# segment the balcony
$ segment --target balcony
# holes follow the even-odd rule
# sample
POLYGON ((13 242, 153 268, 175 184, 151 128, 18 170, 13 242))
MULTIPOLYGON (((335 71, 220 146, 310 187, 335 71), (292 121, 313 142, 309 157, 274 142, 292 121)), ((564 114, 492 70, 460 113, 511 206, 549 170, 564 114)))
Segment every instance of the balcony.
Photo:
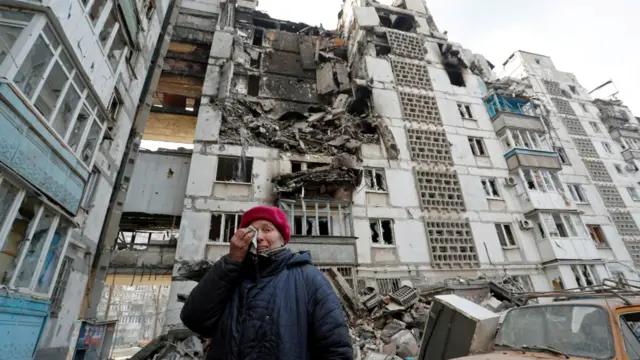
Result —
POLYGON ((621 153, 625 161, 640 160, 640 150, 632 149, 630 148, 625 150, 621 153))
POLYGON ((489 112, 495 132, 501 132, 504 128, 509 128, 527 130, 538 132, 545 132, 545 127, 539 116, 535 114, 532 104, 525 100, 508 98, 495 94, 485 99, 485 105, 489 112))
POLYGON ((633 126, 626 125, 626 126, 619 127, 617 126, 609 127, 609 131, 612 138, 617 141, 620 141, 621 138, 634 139, 640 139, 640 132, 637 127, 633 126))
POLYGON ((514 129, 509 128, 505 128, 497 133, 500 138, 501 144, 507 151, 504 155, 510 171, 520 168, 528 168, 552 170, 562 170, 562 165, 556 152, 554 152, 549 144, 549 140, 545 133, 514 129))
POLYGON ((516 183, 516 192, 525 213, 534 213, 538 211, 577 211, 577 205, 570 199, 570 195, 564 187, 557 174, 546 170, 530 169, 520 169, 517 174, 516 183))
POLYGON ((357 264, 356 239, 354 232, 352 206, 351 202, 328 200, 293 200, 281 199, 278 206, 287 214, 291 228, 291 240, 288 246, 292 251, 310 251, 314 263, 318 265, 328 265, 357 264))
POLYGON ((536 242, 543 262, 562 260, 576 260, 601 259, 596 247, 579 215, 572 213, 556 212, 554 213, 538 213, 532 216, 528 219, 534 226, 536 242))

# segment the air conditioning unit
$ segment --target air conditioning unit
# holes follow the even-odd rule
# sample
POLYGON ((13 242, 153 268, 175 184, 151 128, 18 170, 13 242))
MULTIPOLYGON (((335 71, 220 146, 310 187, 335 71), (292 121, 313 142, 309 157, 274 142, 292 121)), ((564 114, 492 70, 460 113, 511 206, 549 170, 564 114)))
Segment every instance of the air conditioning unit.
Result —
POLYGON ((515 178, 513 177, 509 177, 505 179, 506 186, 512 187, 516 186, 517 182, 515 178))
POLYGON ((521 220, 519 223, 521 229, 524 230, 529 230, 533 229, 533 222, 529 220, 521 220))

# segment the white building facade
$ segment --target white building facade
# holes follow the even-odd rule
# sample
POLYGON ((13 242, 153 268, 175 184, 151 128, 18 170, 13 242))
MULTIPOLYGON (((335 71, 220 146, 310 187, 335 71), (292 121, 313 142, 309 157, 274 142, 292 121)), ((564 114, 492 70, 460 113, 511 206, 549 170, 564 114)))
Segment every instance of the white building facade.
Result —
POLYGON ((135 118, 139 101, 169 1, 63 0, 3 1, 0 10, 0 128, 2 148, 0 158, 0 197, 3 201, 0 211, 0 264, 3 288, 0 297, 6 298, 0 316, 12 316, 10 336, 0 340, 4 349, 11 349, 2 355, 14 359, 64 359, 76 340, 72 337, 82 310, 87 282, 118 172, 135 118), (24 305, 16 316, 11 308, 13 301, 24 305))
MULTIPOLYGON (((370 93, 371 116, 390 130, 396 146, 389 147, 385 141, 361 146, 362 179, 354 191, 331 198, 284 198, 275 192, 272 179, 334 162, 334 157, 323 154, 301 154, 272 147, 225 143, 225 109, 215 100, 237 97, 274 98, 261 88, 252 95, 251 78, 270 83, 274 67, 248 64, 243 51, 304 53, 293 45, 298 43, 283 25, 272 31, 262 22, 242 23, 244 8, 252 4, 239 4, 234 10, 222 5, 205 76, 176 254, 176 263, 218 259, 228 252, 228 240, 238 225, 242 212, 260 203, 279 206, 288 214, 293 230, 291 249, 310 251, 317 266, 336 266, 357 287, 372 286, 384 291, 397 289, 404 280, 419 284, 435 284, 454 277, 470 278, 510 276, 526 290, 545 291, 596 285, 606 278, 638 280, 634 259, 638 261, 637 168, 636 120, 622 104, 607 102, 594 103, 572 74, 557 71, 549 57, 518 51, 506 61, 498 81, 490 63, 447 39, 437 28, 423 0, 404 0, 388 6, 365 0, 349 0, 344 3, 338 29, 346 45, 352 94, 370 93), (237 34, 248 34, 250 45, 237 34), (610 127, 615 118, 625 123, 610 127)), ((178 294, 187 294, 196 284, 179 278, 176 264, 164 329, 180 324, 178 294)), ((308 101, 300 94, 296 99, 278 98, 275 103, 308 101)))

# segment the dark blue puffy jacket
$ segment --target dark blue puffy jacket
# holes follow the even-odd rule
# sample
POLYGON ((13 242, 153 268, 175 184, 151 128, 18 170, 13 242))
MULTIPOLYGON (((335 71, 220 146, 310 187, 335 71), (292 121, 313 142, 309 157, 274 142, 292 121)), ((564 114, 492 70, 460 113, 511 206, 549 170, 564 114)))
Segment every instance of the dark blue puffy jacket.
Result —
POLYGON ((318 269, 312 265, 309 253, 293 253, 287 249, 269 258, 259 257, 249 254, 243 263, 232 260, 228 255, 220 259, 192 291, 181 313, 181 319, 188 328, 205 337, 213 340, 206 360, 248 360, 252 359, 269 360, 306 360, 325 359, 340 360, 353 359, 353 351, 342 307, 331 285, 318 269))

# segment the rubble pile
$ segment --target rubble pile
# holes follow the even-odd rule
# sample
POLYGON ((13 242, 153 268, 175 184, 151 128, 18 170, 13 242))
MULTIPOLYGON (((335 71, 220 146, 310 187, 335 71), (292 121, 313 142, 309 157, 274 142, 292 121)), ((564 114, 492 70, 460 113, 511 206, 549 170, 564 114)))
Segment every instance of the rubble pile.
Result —
MULTIPOLYGON (((304 113, 290 111, 275 117, 270 114, 273 108, 270 101, 247 98, 226 99, 224 106, 224 118, 220 136, 227 143, 244 144, 254 146, 267 146, 300 153, 321 153, 331 155, 343 153, 358 154, 362 143, 374 144, 379 142, 378 127, 380 123, 368 117, 352 115, 347 112, 345 107, 338 108, 318 105, 311 106, 311 111, 304 113)), ((347 99, 342 98, 346 107, 347 99)))
POLYGON ((363 170, 359 168, 355 160, 344 154, 333 157, 333 163, 329 165, 282 175, 274 178, 272 182, 274 185, 274 191, 282 195, 291 194, 300 194, 301 189, 311 190, 315 190, 315 196, 320 197, 324 195, 334 198, 339 197, 338 192, 342 189, 351 189, 356 188, 361 184, 363 175, 363 170))
POLYGON ((195 359, 199 360, 204 359, 206 352, 205 346, 199 337, 188 330, 184 329, 176 329, 168 332, 168 334, 157 337, 128 360, 191 360, 195 359))
POLYGON ((354 359, 374 360, 417 359, 420 352, 420 343, 427 324, 432 303, 436 295, 454 294, 475 302, 491 311, 498 312, 527 304, 513 294, 525 292, 523 288, 507 276, 501 280, 491 281, 484 279, 473 280, 457 279, 448 280, 437 286, 421 287, 403 286, 395 292, 388 294, 381 294, 373 288, 369 287, 359 291, 359 301, 366 310, 362 317, 349 316, 356 311, 348 308, 348 303, 343 301, 349 321, 354 350, 354 359))

